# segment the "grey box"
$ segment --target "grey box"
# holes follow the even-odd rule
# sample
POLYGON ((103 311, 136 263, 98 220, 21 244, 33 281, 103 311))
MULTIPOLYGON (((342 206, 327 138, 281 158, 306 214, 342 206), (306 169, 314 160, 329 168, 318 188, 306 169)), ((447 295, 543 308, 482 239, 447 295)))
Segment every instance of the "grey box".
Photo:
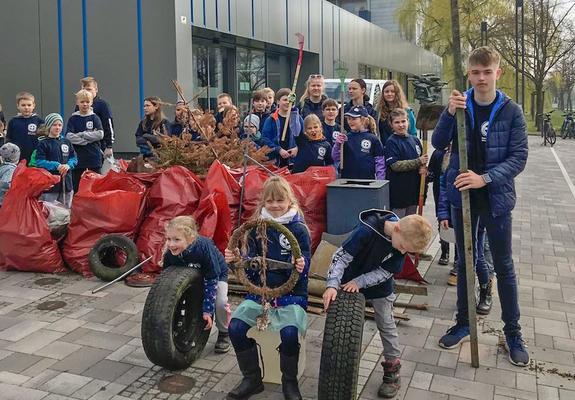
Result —
POLYGON ((389 210, 389 181, 385 180, 341 179, 337 179, 327 185, 327 232, 330 234, 339 235, 347 233, 353 229, 359 221, 358 216, 361 211, 369 209, 380 209, 389 210))

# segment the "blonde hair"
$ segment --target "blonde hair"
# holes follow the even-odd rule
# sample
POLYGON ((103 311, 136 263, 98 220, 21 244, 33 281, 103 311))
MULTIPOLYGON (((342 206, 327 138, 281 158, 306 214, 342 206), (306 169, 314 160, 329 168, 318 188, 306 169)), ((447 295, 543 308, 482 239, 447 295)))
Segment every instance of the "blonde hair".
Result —
POLYGON ((382 120, 388 118, 391 111, 397 108, 405 109, 409 107, 407 100, 401 86, 398 81, 394 80, 389 80, 384 83, 381 90, 380 96, 377 102, 377 108, 378 114, 382 120), (385 89, 390 86, 393 86, 395 95, 395 97, 393 101, 389 103, 385 100, 384 95, 385 89))
POLYGON ((302 108, 304 104, 306 99, 309 98, 309 86, 312 80, 321 80, 322 84, 324 84, 324 78, 322 75, 318 74, 313 74, 308 77, 308 78, 305 83, 306 88, 303 94, 300 98, 300 104, 302 108))
POLYGON ((490 66, 491 64, 495 64, 499 66, 501 58, 500 54, 493 48, 489 46, 482 46, 472 51, 468 59, 468 68, 473 65, 490 66))
POLYGON ((264 184, 261 198, 255 213, 252 218, 256 219, 260 217, 262 209, 265 208, 265 203, 267 199, 278 200, 287 199, 290 203, 290 208, 295 208, 301 216, 302 214, 297 199, 289 183, 283 178, 279 176, 273 176, 268 178, 264 184))
POLYGON ((180 216, 171 219, 165 226, 165 230, 175 230, 180 232, 184 235, 186 239, 191 240, 198 236, 198 231, 196 222, 193 217, 188 215, 180 216))
POLYGON ((366 116, 368 117, 362 117, 362 122, 364 127, 369 129, 370 132, 374 134, 377 132, 377 127, 375 119, 371 116, 366 116))
POLYGON ((275 92, 272 88, 268 87, 264 87, 266 88, 261 89, 261 92, 265 94, 266 96, 270 96, 271 95, 274 99, 275 97, 275 92))
POLYGON ((318 124, 321 128, 322 124, 321 121, 317 115, 312 113, 305 117, 304 122, 304 130, 307 130, 308 126, 314 123, 318 124))
POLYGON ((432 237, 433 231, 430 223, 423 217, 417 214, 406 216, 400 219, 398 223, 402 237, 409 241, 413 246, 416 253, 423 253, 427 247, 432 237))
POLYGON ((75 93, 76 100, 88 100, 92 101, 93 100, 93 96, 92 93, 85 89, 82 89, 75 93))
POLYGON ((20 101, 23 100, 29 100, 33 102, 35 102, 35 98, 34 95, 28 92, 24 91, 17 93, 16 98, 16 102, 18 105, 20 101))
POLYGON ((82 88, 86 88, 88 86, 92 84, 96 87, 98 87, 98 84, 94 77, 88 76, 83 78, 82 78, 80 82, 81 82, 82 88))

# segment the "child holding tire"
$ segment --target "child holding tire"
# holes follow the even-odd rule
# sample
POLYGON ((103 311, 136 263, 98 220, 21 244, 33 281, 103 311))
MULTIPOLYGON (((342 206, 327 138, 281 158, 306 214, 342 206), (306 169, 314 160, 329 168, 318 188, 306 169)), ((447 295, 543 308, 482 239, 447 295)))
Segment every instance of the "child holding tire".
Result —
POLYGON ((184 265, 188 267, 200 269, 204 282, 203 318, 206 323, 205 330, 211 330, 214 319, 219 333, 215 346, 215 353, 225 353, 229 351, 230 347, 228 332, 230 313, 228 302, 228 269, 223 257, 211 239, 199 235, 194 217, 188 216, 177 216, 166 225, 166 251, 163 258, 163 267, 178 265, 184 265))
MULTIPOLYGON (((297 400, 302 398, 299 390, 297 378, 300 347, 298 333, 304 335, 307 325, 308 272, 310 263, 310 236, 293 192, 285 179, 275 176, 268 179, 264 185, 261 201, 253 219, 262 219, 274 221, 284 226, 293 234, 301 250, 301 257, 294 260, 289 239, 282 233, 270 228, 266 228, 267 242, 267 253, 261 255, 274 260, 293 263, 300 276, 294 288, 288 293, 270 300, 271 307, 268 312, 269 329, 279 330, 281 338, 279 349, 280 357, 280 367, 282 374, 282 391, 286 400, 297 400)), ((246 399, 264 390, 261 372, 258 362, 258 352, 255 341, 247 337, 248 330, 256 324, 256 320, 263 312, 260 296, 249 294, 233 313, 229 328, 231 341, 244 379, 228 394, 227 399, 246 399)), ((265 275, 267 287, 276 288, 286 283, 292 274, 292 270, 267 270, 265 275)), ((252 270, 246 270, 247 277, 254 285, 261 285, 259 272, 252 270)), ((225 258, 228 263, 237 261, 238 249, 225 249, 225 258)), ((249 254, 257 253, 256 236, 252 235, 249 242, 249 254)))
POLYGON ((391 398, 396 395, 400 387, 400 351, 397 329, 393 318, 394 286, 393 274, 401 271, 406 253, 415 254, 423 252, 432 237, 432 227, 426 219, 418 215, 411 215, 400 219, 390 211, 372 209, 361 212, 359 216, 360 222, 342 245, 334 254, 327 278, 326 289, 323 295, 324 307, 326 311, 338 295, 338 290, 353 293, 359 292, 372 302, 375 313, 375 320, 382 340, 384 361, 382 363, 384 370, 383 382, 378 391, 378 397, 391 398))

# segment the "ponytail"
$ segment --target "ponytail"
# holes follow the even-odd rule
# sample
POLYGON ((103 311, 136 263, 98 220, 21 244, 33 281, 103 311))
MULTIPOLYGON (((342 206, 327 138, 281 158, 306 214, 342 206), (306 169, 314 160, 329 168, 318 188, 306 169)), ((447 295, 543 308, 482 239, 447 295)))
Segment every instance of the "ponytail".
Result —
POLYGON ((377 134, 377 127, 375 119, 371 116, 368 116, 363 118, 364 127, 368 128, 371 133, 376 134, 377 134))

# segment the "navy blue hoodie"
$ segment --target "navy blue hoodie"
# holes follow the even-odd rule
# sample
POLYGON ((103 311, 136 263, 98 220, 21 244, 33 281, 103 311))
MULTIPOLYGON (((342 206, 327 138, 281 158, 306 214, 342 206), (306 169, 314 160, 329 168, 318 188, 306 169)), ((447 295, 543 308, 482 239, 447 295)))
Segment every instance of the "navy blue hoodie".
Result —
MULTIPOLYGON (((78 161, 74 147, 70 141, 62 137, 56 138, 47 137, 40 141, 36 150, 36 166, 47 170, 55 175, 60 175, 57 169, 60 164, 67 164, 70 168, 64 179, 65 181, 66 192, 70 192, 73 188, 72 177, 72 171, 76 166, 78 161)), ((59 194, 62 190, 62 183, 60 182, 47 191, 59 194)))
POLYGON ((340 125, 336 122, 334 126, 329 125, 324 121, 326 120, 322 119, 322 124, 323 132, 324 136, 329 143, 333 146, 333 143, 336 139, 334 132, 340 132, 340 125))
POLYGON ((40 125, 44 123, 43 119, 33 113, 30 117, 23 117, 22 115, 18 114, 8 122, 6 137, 6 142, 15 143, 20 149, 20 160, 25 159, 29 162, 33 152, 38 145, 37 130, 40 125))
POLYGON ((323 102, 327 99, 327 96, 323 95, 318 103, 313 103, 309 97, 305 99, 303 103, 298 107, 301 115, 305 120, 305 117, 311 114, 315 114, 318 118, 322 119, 322 106, 323 102))
POLYGON ((301 134, 295 139, 298 147, 298 152, 294 162, 292 173, 304 172, 308 167, 315 166, 326 166, 333 165, 333 160, 331 154, 332 146, 326 139, 311 141, 305 134, 301 134))
MULTIPOLYGON (((104 150, 107 148, 112 148, 115 140, 115 137, 113 123, 113 119, 110 107, 106 101, 97 96, 93 100, 92 108, 94 113, 100 118, 104 132, 104 136, 100 143, 102 150, 104 150)), ((79 111, 78 106, 76 106, 75 111, 79 111)))
POLYGON ((389 180, 390 192, 390 205, 392 209, 397 208, 404 208, 418 204, 419 193, 421 177, 419 173, 419 168, 407 171, 398 172, 393 170, 391 167, 395 162, 415 159, 421 157, 423 149, 422 145, 418 138, 410 135, 404 136, 394 134, 388 138, 384 151, 387 167, 387 179, 389 180))
POLYGON ((74 145, 78 158, 78 168, 83 169, 90 168, 97 169, 102 166, 102 153, 100 143, 104 136, 102 124, 98 116, 92 110, 87 115, 83 116, 78 112, 74 112, 67 122, 65 137, 74 145))

